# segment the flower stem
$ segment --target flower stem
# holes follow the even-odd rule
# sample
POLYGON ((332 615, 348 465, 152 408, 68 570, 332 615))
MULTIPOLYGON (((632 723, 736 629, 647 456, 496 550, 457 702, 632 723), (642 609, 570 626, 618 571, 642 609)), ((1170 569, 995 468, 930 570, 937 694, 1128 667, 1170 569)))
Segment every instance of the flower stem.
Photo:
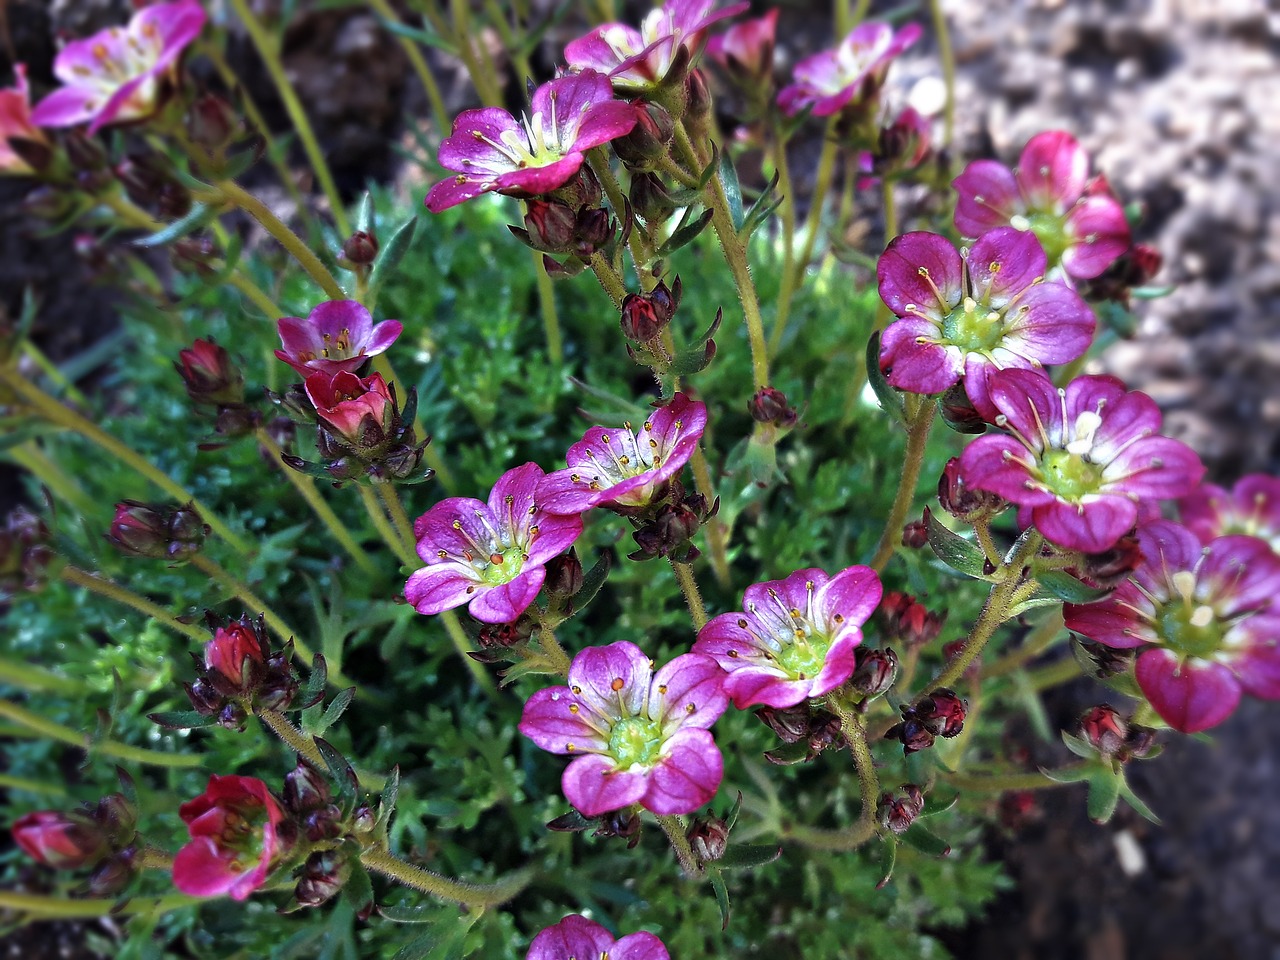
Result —
POLYGON ((893 555, 909 510, 915 496, 927 441, 938 405, 930 398, 918 398, 915 412, 909 421, 908 436, 905 450, 901 479, 875 554, 869 566, 880 573, 893 555))
POLYGON ((11 369, 0 369, 0 379, 26 400, 39 415, 50 422, 79 434, 96 445, 182 503, 190 502, 216 535, 242 556, 250 554, 250 547, 204 504, 135 451, 81 415, 65 406, 11 369))
POLYGON ((571 663, 571 659, 556 636, 554 629, 548 617, 540 614, 538 636, 540 645, 556 673, 563 677, 567 677, 571 663))
POLYGON ((564 363, 563 345, 552 282, 542 262, 542 256, 538 251, 530 250, 532 257, 549 360, 558 367, 564 363))
POLYGON ((416 557, 416 539, 413 528, 398 491, 394 484, 377 484, 377 491, 385 507, 399 537, 403 548, 407 555, 416 557))
POLYGON ((158 914, 199 903, 200 899, 182 894, 173 894, 162 897, 133 897, 122 903, 119 898, 91 899, 68 899, 0 890, 0 909, 12 911, 32 920, 54 920, 87 919, 125 915, 158 914))
POLYGON ((32 474, 59 499, 78 510, 83 516, 91 516, 100 506, 87 495, 77 480, 65 473, 59 465, 53 461, 34 440, 8 449, 7 454, 12 461, 32 474))
POLYGON ((368 486, 360 485, 358 490, 367 513, 375 528, 386 544, 404 565, 411 568, 415 568, 421 564, 415 553, 409 549, 387 517, 374 489, 368 486))
POLYGON ((88 401, 85 396, 40 349, 29 339, 24 339, 21 343, 22 352, 39 367, 42 373, 55 385, 57 389, 74 403, 87 406, 88 401))
MULTIPOLYGON (((313 653, 308 646, 289 625, 245 584, 216 562, 203 553, 195 553, 189 560, 192 566, 199 570, 241 601, 251 612, 262 614, 268 627, 276 634, 280 641, 287 642, 292 639, 299 656, 309 663, 313 659, 313 653)), ((338 674, 331 678, 334 683, 338 683, 338 674)))
POLYGON ((1073 657, 1069 657, 1029 672, 1027 676, 1031 690, 1040 692, 1073 680, 1081 676, 1080 666, 1073 657))
POLYGON ((369 555, 356 541, 350 531, 338 517, 316 488, 314 481, 283 463, 280 448, 266 429, 260 428, 256 434, 258 440, 288 481, 300 495, 347 553, 366 573, 376 576, 381 572, 369 555))
POLYGON ((28 691, 70 694, 82 694, 86 688, 84 683, 78 679, 59 675, 34 665, 0 657, 0 684, 11 685, 28 691))
POLYGON ((689 608, 695 631, 700 631, 706 625, 708 618, 696 581, 692 573, 691 565, 687 563, 679 563, 668 558, 689 608))
POLYGON ((962 649, 924 689, 925 694, 941 687, 951 687, 961 678, 968 667, 981 653, 999 625, 1007 618, 1011 600, 1023 582, 1023 569, 1038 551, 1043 541, 1041 536, 1032 528, 1023 534, 1006 561, 999 569, 1002 577, 993 587, 962 649))
POLYGON ((622 302, 626 295, 626 289, 622 279, 602 253, 597 251, 591 255, 589 265, 603 288, 613 302, 615 308, 620 310, 622 302))
POLYGON ((944 113, 944 144, 950 150, 954 145, 955 93, 955 61, 948 23, 940 0, 929 0, 944 79, 946 94, 944 113))
POLYGON ((192 624, 185 623, 150 600, 109 579, 97 576, 67 563, 60 571, 60 576, 67 582, 86 589, 106 598, 128 606, 154 619, 163 625, 203 645, 211 638, 208 632, 192 624))
POLYGON ((493 107, 503 105, 499 79, 495 71, 483 69, 477 55, 477 45, 483 52, 482 39, 475 47, 472 43, 478 39, 478 33, 474 32, 470 25, 469 0, 451 0, 449 5, 453 29, 454 48, 459 58, 463 60, 475 88, 485 106, 493 107))
MULTIPOLYGON (((1011 791, 1046 789, 1069 785, 1053 779, 1038 771, 1007 774, 949 774, 944 771, 940 774, 947 784, 960 791, 995 793, 1011 791)), ((1084 765, 1073 765, 1062 769, 1063 774, 1080 769, 1084 765)))
POLYGON ((38 795, 64 797, 68 794, 66 788, 59 784, 42 782, 0 773, 0 788, 12 791, 21 791, 38 795))
POLYGON ((263 709, 255 712, 264 725, 291 749, 319 771, 326 771, 328 767, 313 738, 305 736, 291 721, 278 711, 263 709))
POLYGON ((444 610, 439 616, 455 650, 478 686, 491 699, 497 699, 497 691, 493 680, 480 664, 469 655, 473 648, 454 610, 444 610))
POLYGON ((105 739, 94 740, 91 736, 38 715, 8 700, 0 700, 0 716, 13 722, 37 736, 68 744, 85 750, 128 762, 171 768, 192 768, 202 766, 203 760, 199 755, 185 754, 173 754, 141 748, 105 739))
POLYGON ((285 316, 281 308, 258 285, 236 267, 228 277, 228 282, 238 290, 259 309, 268 320, 273 320, 285 316))
POLYGON ((478 909, 499 905, 511 899, 527 886, 533 875, 532 869, 525 868, 491 884, 477 884, 449 879, 426 869, 410 864, 381 849, 366 849, 361 855, 361 861, 365 867, 407 886, 440 899, 478 909))
POLYGON ((682 819, 674 815, 656 816, 657 822, 666 835, 684 872, 693 879, 703 879, 705 872, 687 837, 687 829, 682 819))
MULTIPOLYGON (((338 233, 344 238, 351 233, 350 224, 327 162, 302 105, 286 73, 275 43, 250 8, 247 0, 230 0, 231 5, 247 31, 280 96, 319 183, 328 200, 338 233)), ((328 294, 334 299, 341 298, 328 294)))
MULTIPOLYGON (((450 118, 439 86, 428 64, 416 43, 408 37, 398 36, 399 41, 413 69, 423 85, 439 135, 446 136, 450 129, 450 118)), ((387 0, 368 0, 369 5, 383 22, 390 25, 399 25, 401 22, 395 11, 387 0)))
POLYGON ((158 870, 168 872, 172 870, 174 857, 165 850, 147 843, 137 853, 133 863, 136 868, 158 870))
MULTIPOLYGON (((712 518, 707 527, 712 569, 717 581, 722 587, 727 588, 732 584, 727 555, 727 529, 723 520, 717 516, 712 518)), ((706 498, 708 503, 714 502, 714 491, 707 459, 700 443, 694 449, 690 459, 697 492, 706 498)))
POLYGON ((861 812, 857 829, 874 828, 880 791, 880 786, 866 732, 859 717, 839 695, 832 693, 826 698, 828 706, 837 716, 853 757, 860 787, 861 799, 861 812))
MULTIPOLYGON (((277 240, 331 300, 345 300, 347 295, 328 269, 302 239, 269 209, 263 202, 231 180, 218 180, 214 186, 224 199, 242 209, 256 220, 273 238, 277 240)), ((245 0, 232 0, 234 4, 245 0)))

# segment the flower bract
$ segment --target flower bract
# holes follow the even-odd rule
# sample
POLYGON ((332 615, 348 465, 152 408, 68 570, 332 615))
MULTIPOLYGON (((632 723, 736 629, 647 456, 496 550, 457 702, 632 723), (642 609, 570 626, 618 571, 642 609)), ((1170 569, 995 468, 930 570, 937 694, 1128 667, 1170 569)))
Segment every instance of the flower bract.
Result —
POLYGON ((178 812, 187 825, 191 840, 177 852, 173 866, 174 884, 185 894, 204 897, 228 895, 240 901, 264 885, 274 864, 284 854, 286 845, 280 831, 285 815, 282 807, 263 781, 248 777, 211 775, 205 794, 181 805, 178 812))
POLYGON ((397 320, 386 320, 374 324, 368 310, 357 301, 327 301, 317 305, 306 318, 282 317, 276 323, 283 348, 275 351, 276 357, 288 364, 304 378, 318 372, 332 375, 342 371, 354 373, 371 357, 385 352, 395 341, 403 330, 403 324, 397 320))
POLYGON ((569 670, 568 685, 540 689, 526 702, 519 730, 545 751, 577 757, 566 769, 561 782, 567 799, 585 816, 595 816, 638 803, 659 815, 689 813, 713 798, 723 775, 723 758, 709 730, 727 707, 723 673, 713 658, 696 653, 680 655, 655 672, 648 657, 633 643, 623 641, 586 649, 575 656, 569 670))

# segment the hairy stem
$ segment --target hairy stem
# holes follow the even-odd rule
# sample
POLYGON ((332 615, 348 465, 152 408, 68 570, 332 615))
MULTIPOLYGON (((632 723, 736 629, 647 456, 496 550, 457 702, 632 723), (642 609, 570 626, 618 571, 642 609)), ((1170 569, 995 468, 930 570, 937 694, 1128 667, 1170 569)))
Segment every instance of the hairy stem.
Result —
POLYGON ((61 920, 102 918, 108 916, 158 914, 200 903, 201 899, 181 894, 173 894, 161 897, 134 896, 123 903, 116 897, 101 899, 65 899, 59 897, 20 893, 0 890, 0 909, 17 913, 33 920, 61 920))
MULTIPOLYGON (((722 587, 727 588, 731 585, 731 577, 727 555, 727 528, 723 520, 717 515, 711 519, 707 526, 710 551, 709 555, 713 572, 717 581, 722 587)), ((690 460, 695 482, 695 489, 710 503, 714 501, 714 491, 709 466, 701 444, 695 447, 690 460)))
POLYGON ((696 632, 701 630, 706 624, 708 619, 698 586, 692 572, 691 565, 687 563, 681 563, 671 560, 670 564, 687 603, 696 632))
POLYGON ((660 815, 655 818, 666 835, 684 872, 693 879, 703 879, 705 872, 687 837, 687 827, 681 818, 673 815, 660 815))
POLYGON ((881 572, 893 554, 900 539, 903 525, 915 496, 927 441, 938 405, 930 398, 920 398, 915 413, 909 422, 909 430, 899 485, 876 551, 870 565, 877 573, 881 572))
POLYGON ((89 735, 48 719, 7 700, 0 700, 0 716, 13 722, 36 736, 68 744, 90 752, 132 763, 173 768, 194 768, 202 765, 204 758, 193 754, 171 754, 133 746, 106 739, 95 740, 89 735))
POLYGON ((533 875, 531 869, 520 870, 492 884, 477 884, 450 879, 399 859, 386 851, 378 849, 367 849, 361 855, 361 861, 365 867, 407 886, 440 899, 478 909, 499 905, 511 899, 527 886, 533 875))
MULTIPOLYGON (((944 772, 941 775, 947 784, 960 791, 995 793, 1014 791, 1046 789, 1069 785, 1050 778, 1043 773, 1036 771, 1006 774, 948 774, 944 772)), ((1065 774, 1079 770, 1083 765, 1073 765, 1060 770, 1065 774)))
POLYGON ((208 642, 210 635, 206 630, 192 624, 185 623, 152 601, 113 581, 96 575, 67 563, 60 571, 61 578, 67 582, 83 588, 103 597, 130 607, 202 645, 208 642))
POLYGON ((58 675, 38 666, 0 657, 0 684, 11 685, 28 691, 39 692, 49 692, 72 695, 85 693, 86 687, 82 680, 58 675))

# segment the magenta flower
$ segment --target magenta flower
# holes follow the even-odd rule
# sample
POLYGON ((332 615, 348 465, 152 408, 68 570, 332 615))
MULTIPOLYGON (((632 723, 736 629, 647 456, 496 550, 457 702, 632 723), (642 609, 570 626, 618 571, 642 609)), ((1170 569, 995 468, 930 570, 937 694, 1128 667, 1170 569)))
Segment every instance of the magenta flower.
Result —
POLYGON ((638 433, 633 433, 629 423, 615 430, 599 426, 591 427, 581 440, 570 447, 567 454, 568 468, 549 473, 538 489, 538 499, 546 511, 557 514, 578 514, 602 504, 627 508, 646 506, 661 494, 665 481, 676 475, 692 455, 705 429, 707 418, 705 403, 690 400, 684 393, 676 393, 672 400, 651 414, 638 433))
POLYGON ((398 320, 387 320, 374 324, 368 310, 357 301, 325 301, 314 307, 307 318, 283 317, 276 322, 283 348, 275 351, 276 357, 288 364, 304 378, 318 372, 333 375, 342 371, 354 373, 371 357, 385 352, 401 334, 404 325, 398 320))
POLYGON ((724 689, 740 710, 757 704, 782 709, 828 693, 850 678, 855 668, 855 649, 862 640, 861 626, 878 607, 883 590, 877 575, 867 566, 852 566, 831 577, 819 569, 802 569, 781 580, 750 585, 744 593, 744 611, 720 614, 707 623, 699 633, 692 651, 712 657, 728 673, 724 689))
POLYGON ((25 814, 13 823, 11 830, 13 840, 26 854, 41 864, 57 869, 75 869, 97 862, 110 852, 106 836, 100 828, 82 814, 45 810, 25 814))
POLYGON ((880 88, 891 62, 918 39, 922 32, 918 24, 908 24, 896 32, 887 23, 865 22, 855 27, 836 49, 822 52, 800 61, 793 70, 794 83, 783 88, 778 95, 778 105, 787 115, 794 115, 809 107, 814 116, 823 117, 835 114, 852 104, 856 106, 873 96, 880 88))
POLYGON ((1062 283, 1042 283, 1047 257, 1034 236, 1008 227, 985 234, 963 258, 946 238, 927 232, 912 232, 893 239, 877 264, 880 296, 899 319, 883 332, 879 363, 890 385, 920 394, 942 393, 963 378, 968 396, 983 416, 994 416, 987 384, 992 373, 1002 368, 1032 368, 1074 360, 1088 349, 1097 323, 1094 314, 1079 295, 1062 283))
POLYGON ((650 12, 642 22, 639 30, 625 24, 609 23, 599 26, 585 36, 570 42, 565 49, 565 59, 570 69, 577 71, 597 71, 608 76, 617 90, 625 96, 636 96, 658 86, 666 76, 682 47, 687 51, 690 61, 699 53, 708 27, 714 23, 747 10, 750 3, 740 2, 718 11, 714 10, 715 0, 668 0, 662 6, 650 12))
POLYGON ((558 923, 541 931, 534 939, 525 960, 598 960, 606 957, 610 960, 671 960, 665 945, 654 935, 647 932, 636 932, 615 940, 604 927, 580 915, 569 915, 558 923))
POLYGON ((731 27, 722 35, 712 37, 707 41, 706 54, 738 80, 769 84, 772 76, 776 35, 776 27, 780 9, 772 8, 762 17, 745 20, 731 27))
POLYGON ((584 527, 580 516, 561 516, 548 513, 534 495, 544 473, 536 464, 528 463, 504 473, 494 486, 486 504, 470 498, 446 498, 432 507, 414 523, 418 554, 427 565, 410 576, 405 589, 406 598, 421 614, 433 614, 468 603, 471 616, 488 623, 507 623, 515 620, 533 601, 546 578, 545 563, 571 546, 584 527))
POLYGON ((961 476, 971 488, 996 493, 1023 508, 1046 539, 1065 548, 1096 554, 1111 547, 1137 523, 1140 500, 1176 499, 1189 493, 1203 476, 1204 468, 1196 454, 1182 442, 1157 435, 1162 419, 1154 400, 1139 392, 1127 392, 1122 382, 1110 376, 1082 376, 1060 390, 1039 372, 1014 369, 992 374, 990 399, 999 412, 994 423, 1007 433, 979 436, 964 450, 960 463, 961 476))
POLYGON ((187 824, 191 839, 175 856, 173 867, 174 884, 182 892, 193 896, 208 897, 227 895, 241 901, 265 884, 271 869, 284 853, 287 845, 279 830, 286 816, 280 803, 261 780, 249 777, 211 775, 205 794, 179 806, 179 815, 187 824))
POLYGON ((1254 474, 1241 478, 1230 492, 1217 485, 1204 483, 1178 502, 1181 521, 1205 544, 1218 537, 1230 534, 1242 534, 1260 538, 1268 542, 1274 552, 1280 553, 1280 479, 1261 474, 1254 474))
POLYGON ((1067 628, 1115 649, 1140 649, 1135 668, 1136 680, 1158 714, 1174 729, 1191 734, 1219 724, 1233 712, 1243 692, 1268 700, 1280 699, 1280 560, 1262 539, 1239 535, 1222 536, 1203 546, 1193 532, 1171 521, 1156 520, 1137 529, 1143 557, 1133 576, 1106 599, 1087 605, 1063 605, 1067 628))
POLYGON ((68 43, 55 58, 54 73, 64 86, 44 98, 34 109, 32 119, 38 126, 63 127, 88 122, 90 134, 105 125, 139 120, 151 116, 158 108, 165 84, 172 78, 180 55, 199 35, 207 19, 199 0, 179 0, 175 2, 148 6, 137 11, 126 27, 111 27, 88 38, 68 43))
POLYGON ((1025 146, 1015 171, 993 160, 973 160, 953 182, 958 195, 955 217, 955 228, 966 237, 978 237, 998 227, 1011 226, 1037 235, 1053 266, 1060 264, 1069 276, 1080 279, 1096 278, 1131 246, 1130 230, 1122 207, 1108 190, 1088 181, 1089 157, 1076 140, 1065 131, 1050 131, 1036 135, 1025 146))
POLYGON ((341 371, 335 375, 319 372, 306 377, 304 388, 320 421, 337 435, 355 445, 377 445, 391 432, 395 415, 395 403, 390 388, 380 374, 375 373, 370 377, 362 379, 353 373, 341 371))
POLYGON ((615 99, 608 78, 590 69, 545 83, 533 93, 529 116, 519 121, 499 107, 465 110, 454 121, 452 135, 442 142, 438 156, 439 164, 457 174, 435 184, 427 194, 426 205, 434 214, 490 191, 520 197, 531 197, 548 193, 566 184, 580 170, 586 151, 630 132, 637 122, 636 106, 615 99))
POLYGON ((568 674, 569 685, 540 689, 526 702, 519 730, 545 751, 577 757, 566 769, 561 782, 566 797, 583 815, 594 816, 638 803, 659 815, 689 813, 713 798, 723 775, 723 758, 708 730, 726 709, 728 698, 723 689, 724 674, 712 658, 694 653, 679 656, 654 673, 650 659, 633 643, 621 641, 601 647, 589 647, 575 656, 568 674))
POLYGON ((48 143, 45 135, 32 121, 25 65, 18 63, 14 65, 15 85, 10 88, 0 89, 0 175, 21 175, 33 172, 32 168, 12 147, 10 140, 26 140, 41 144, 48 143))

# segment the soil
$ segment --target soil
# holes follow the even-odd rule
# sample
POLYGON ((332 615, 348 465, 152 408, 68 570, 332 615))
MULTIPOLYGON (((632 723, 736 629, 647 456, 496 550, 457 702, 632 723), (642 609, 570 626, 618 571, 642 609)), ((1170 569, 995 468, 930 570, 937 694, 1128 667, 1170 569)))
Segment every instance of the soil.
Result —
MULTIPOLYGON (((1220 483, 1254 470, 1280 474, 1280 469, 1280 266, 1280 11, 1261 0, 1017 0, 983 3, 945 0, 958 66, 957 150, 966 157, 994 156, 1011 163, 1028 136, 1058 126, 1076 133, 1124 200, 1140 200, 1147 214, 1137 236, 1161 249, 1166 267, 1156 281, 1175 288, 1168 297, 1140 305, 1138 336, 1111 349, 1100 367, 1155 397, 1165 410, 1168 431, 1194 445, 1220 483)), ((1051 960, 1280 960, 1280 901, 1273 864, 1280 862, 1280 773, 1269 736, 1276 715, 1263 704, 1248 700, 1209 744, 1177 737, 1155 761, 1132 764, 1131 783, 1164 820, 1156 827, 1124 809, 1104 828, 1088 823, 1080 789, 1045 791, 1016 834, 991 833, 990 845, 1018 882, 980 924, 941 935, 958 957, 1051 960)), ((390 179, 399 163, 392 147, 404 116, 426 116, 425 98, 394 43, 361 11, 333 10, 304 14, 286 38, 286 62, 345 190, 355 192, 367 177, 390 179)), ((93 272, 74 253, 70 235, 36 238, 15 213, 22 187, 0 183, 0 307, 16 317, 26 286, 42 300, 38 336, 54 357, 73 355, 111 326, 111 303, 88 287, 93 272)), ((48 81, 55 29, 79 36, 123 16, 128 0, 16 0, 5 7, 12 41, 37 83, 48 81)), ((779 60, 790 62, 831 40, 826 18, 791 0, 780 18, 779 60)), ((927 35, 894 70, 891 84, 905 100, 928 100, 936 89, 937 51, 927 35)), ((1104 697, 1102 689, 1081 681, 1055 693, 1046 706, 1060 728, 1104 697)), ((273 122, 286 123, 247 44, 234 43, 231 55, 273 122)), ((458 66, 431 50, 451 110, 466 106, 466 85, 458 66)), ((793 172, 802 188, 818 153, 812 142, 797 149, 793 172)), ((574 29, 566 25, 546 42, 537 62, 545 67, 574 29)), ((59 950, 74 950, 75 932, 59 928, 59 950)), ((872 3, 873 16, 899 4, 872 3)))

